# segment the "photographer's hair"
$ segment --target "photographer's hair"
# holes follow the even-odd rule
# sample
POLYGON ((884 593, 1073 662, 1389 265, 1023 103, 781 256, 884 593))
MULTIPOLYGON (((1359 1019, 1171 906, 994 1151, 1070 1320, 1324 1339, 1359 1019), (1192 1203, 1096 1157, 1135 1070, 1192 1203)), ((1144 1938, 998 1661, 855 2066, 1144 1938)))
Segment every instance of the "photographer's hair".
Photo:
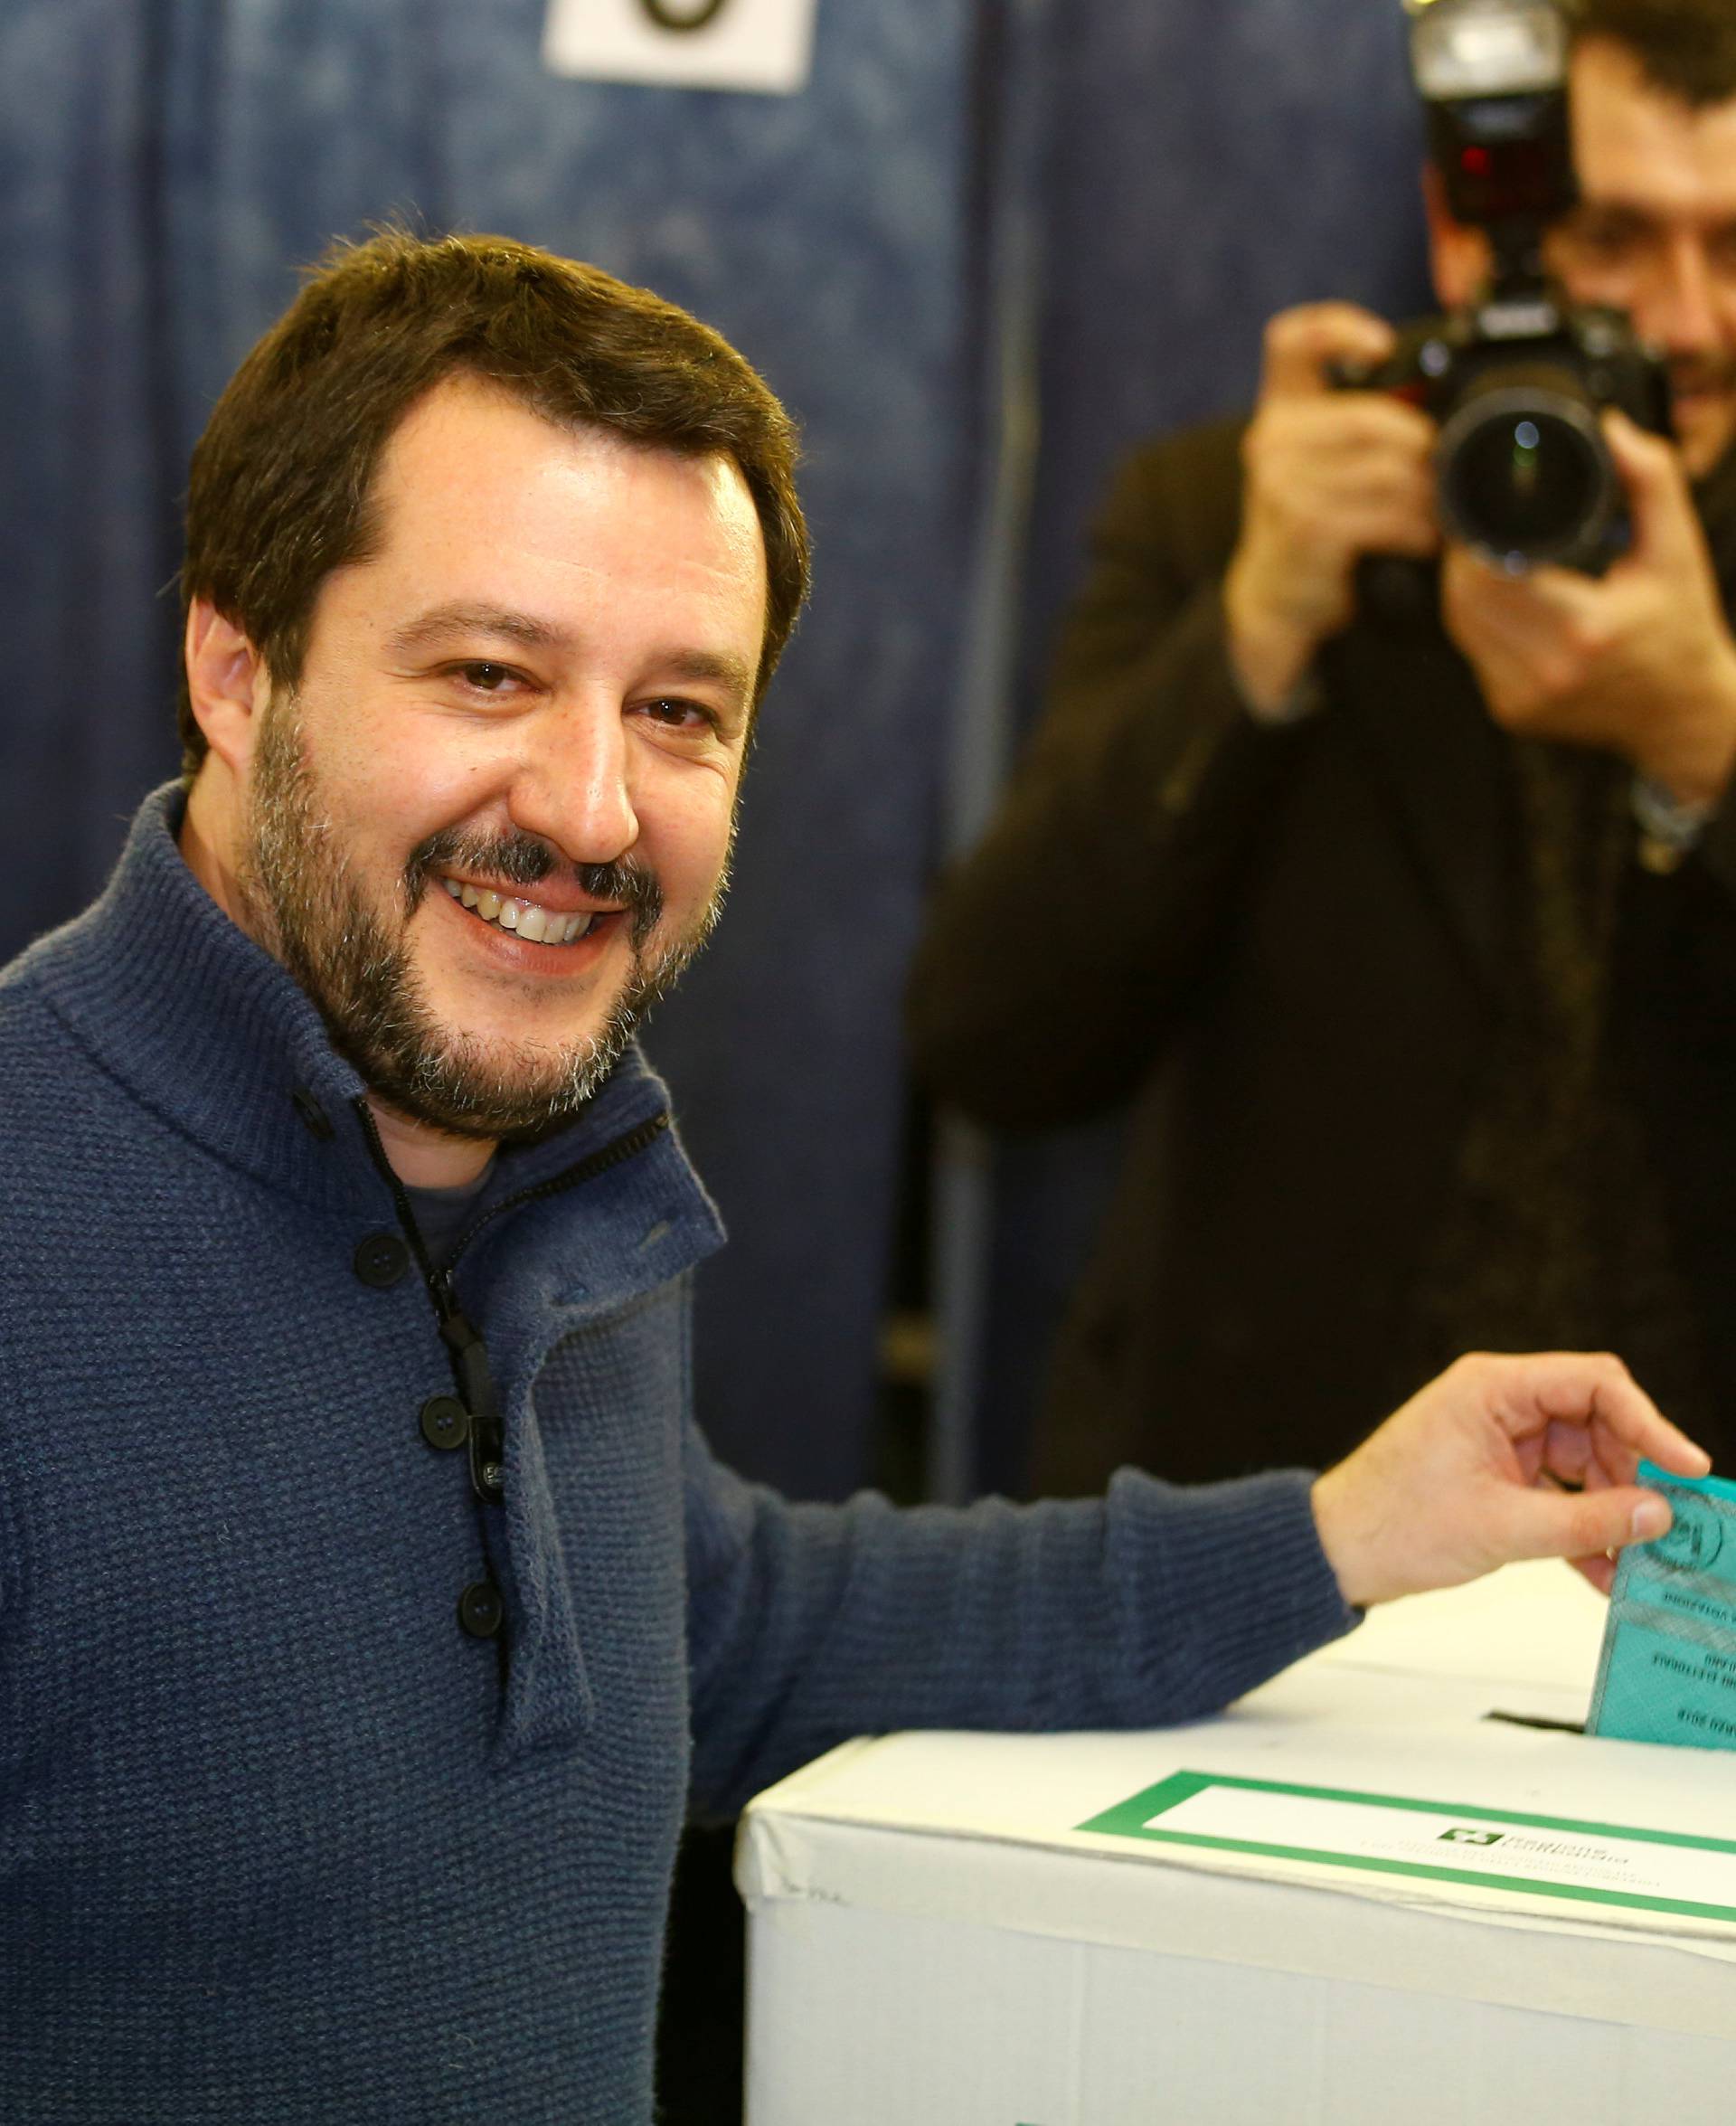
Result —
MULTIPOLYGON (((368 556, 379 534, 371 499, 382 449, 412 405, 442 379, 463 373, 487 380, 542 418, 563 427, 598 426, 637 443, 693 456, 726 455, 739 466, 752 497, 764 539, 769 590, 757 693, 762 694, 807 594, 810 547, 793 479, 797 444, 793 424, 764 381, 721 336, 674 305, 593 268, 497 236, 449 236, 431 241, 390 227, 365 242, 334 246, 288 311, 249 354, 222 395, 192 458, 181 596, 205 599, 252 642, 275 684, 293 685, 300 674, 317 591, 332 570, 368 556)), ((184 779, 191 782, 207 751, 183 676, 179 713, 184 779)))
POLYGON ((1651 85, 1696 109, 1736 99, 1736 0, 1559 0, 1574 43, 1597 37, 1618 43, 1635 54, 1651 85))

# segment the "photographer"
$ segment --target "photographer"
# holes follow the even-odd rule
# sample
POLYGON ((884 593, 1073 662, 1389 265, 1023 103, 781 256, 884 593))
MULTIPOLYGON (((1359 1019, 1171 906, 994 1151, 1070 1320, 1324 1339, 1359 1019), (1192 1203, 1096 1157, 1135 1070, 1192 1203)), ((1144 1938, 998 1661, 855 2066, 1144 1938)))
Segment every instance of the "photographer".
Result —
MULTIPOLYGON (((1191 1479, 1338 1452, 1359 1420, 1466 1347, 1617 1347, 1674 1416, 1722 1455, 1736 1397, 1736 827, 1725 808, 1736 730, 1736 26, 1726 0, 1584 0, 1570 15, 1571 143, 1580 201, 1546 230, 1543 260, 1574 303, 1616 306, 1665 359, 1677 439, 1603 416, 1628 521, 1628 547, 1600 575, 1550 564, 1515 575, 1442 535, 1431 418, 1392 392, 1330 387, 1392 354, 1393 329, 1347 305, 1312 305, 1273 319, 1254 417, 1158 441, 1123 465, 1097 535, 1093 576, 1063 635, 1049 713, 985 843, 940 888, 912 986, 911 1037, 930 1084, 990 1128, 1032 1130, 1138 1098, 1118 1193, 1058 1346, 1040 1430, 1036 1485, 1075 1490, 1127 1459, 1191 1479), (1402 618, 1373 609, 1359 563, 1395 553, 1430 564, 1435 592, 1402 618)), ((1491 267, 1486 233, 1454 221, 1436 172, 1427 179, 1433 275, 1443 305, 1468 303, 1491 267)))

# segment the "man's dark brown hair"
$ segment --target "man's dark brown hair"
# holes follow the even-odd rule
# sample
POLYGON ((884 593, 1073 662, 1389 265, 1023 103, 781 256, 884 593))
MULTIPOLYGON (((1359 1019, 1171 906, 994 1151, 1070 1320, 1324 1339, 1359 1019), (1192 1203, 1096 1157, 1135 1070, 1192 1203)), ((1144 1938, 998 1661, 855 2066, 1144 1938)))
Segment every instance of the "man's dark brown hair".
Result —
MULTIPOLYGON (((458 373, 490 380, 538 415, 563 427, 594 425, 641 444, 692 456, 727 455, 739 466, 753 499, 765 543, 769 590, 757 692, 761 695, 797 620, 809 584, 809 543, 792 476, 797 451, 794 426, 764 381, 722 337, 675 306, 597 269, 498 236, 452 236, 429 241, 392 228, 361 244, 335 246, 287 312, 246 356, 219 401, 192 458, 182 600, 202 596, 246 635, 279 685, 298 679, 318 588, 334 569, 368 557, 380 533, 370 501, 382 449, 411 406, 437 383, 458 373)), ((207 751, 183 680, 179 716, 185 778, 191 781, 207 751)))
POLYGON ((1624 45, 1637 58, 1652 85, 1696 109, 1736 99, 1736 0, 1561 0, 1574 41, 1603 37, 1624 45))

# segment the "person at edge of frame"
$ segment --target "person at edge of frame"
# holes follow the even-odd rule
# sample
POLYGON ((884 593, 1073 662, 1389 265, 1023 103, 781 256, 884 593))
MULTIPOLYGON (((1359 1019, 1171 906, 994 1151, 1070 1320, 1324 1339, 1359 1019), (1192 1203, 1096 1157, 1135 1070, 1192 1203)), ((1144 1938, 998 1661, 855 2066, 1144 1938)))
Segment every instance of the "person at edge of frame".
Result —
MULTIPOLYGON (((1677 443, 1606 418, 1632 522, 1632 546, 1601 578, 1552 567, 1513 577, 1439 540, 1427 414, 1382 392, 1329 390, 1335 365, 1377 364, 1395 343, 1388 323, 1344 303, 1311 303, 1271 320, 1254 415, 1148 442, 1122 462, 1097 530, 1090 574, 1061 637, 1045 715, 982 841, 937 888, 910 988, 910 1044, 928 1087, 991 1130, 1028 1133, 1134 1105, 1109 1207, 1051 1351, 1031 1461, 1039 1491, 1090 1491, 1123 1460, 1189 1480, 1343 1452, 1370 1407, 1386 1407, 1459 1349, 1610 1346, 1721 1459, 1736 1422, 1736 17, 1724 0, 1585 0, 1570 14, 1571 136, 1581 203, 1547 233, 1546 261, 1575 300, 1618 306, 1667 358, 1677 443), (1377 553, 1437 559, 1439 605, 1404 622, 1358 609, 1356 564, 1377 553)), ((1484 233, 1451 222, 1433 171, 1425 176, 1433 279, 1443 304, 1467 301, 1490 263, 1484 233)))
POLYGON ((722 1236, 631 1029, 715 921, 750 730, 808 580, 789 421, 760 378, 719 336, 654 295, 508 240, 386 234, 331 258, 231 380, 194 453, 187 506, 183 779, 147 798, 104 896, 0 976, 0 1066, 10 1091, 0 1260, 0 2117, 170 2126, 650 2121, 653 2022, 672 1853, 686 1814, 731 1814, 756 1790, 855 1732, 917 1726, 1032 1729, 1164 1724, 1212 1710, 1351 1626, 1367 1605, 1530 1555, 1568 1554, 1607 1586, 1612 1550, 1666 1527, 1667 1502, 1634 1484, 1637 1452, 1688 1474, 1707 1461, 1609 1355, 1463 1359, 1321 1477, 1293 1469, 1184 1492, 1128 1469, 1096 1501, 947 1511, 791 1505, 716 1464, 689 1409, 688 1302, 694 1269, 722 1236))

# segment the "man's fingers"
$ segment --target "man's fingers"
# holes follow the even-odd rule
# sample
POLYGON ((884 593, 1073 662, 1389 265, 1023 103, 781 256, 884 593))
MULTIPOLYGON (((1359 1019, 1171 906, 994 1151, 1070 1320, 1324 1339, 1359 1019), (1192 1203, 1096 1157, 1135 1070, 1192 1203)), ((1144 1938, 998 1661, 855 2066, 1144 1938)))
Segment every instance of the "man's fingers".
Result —
POLYGON ((1633 554, 1667 566, 1683 562, 1698 546, 1699 535, 1688 480, 1677 451, 1666 439, 1642 430, 1617 409, 1609 409, 1603 417, 1603 432, 1625 487, 1633 521, 1633 554))
POLYGON ((1425 504, 1406 496, 1353 497, 1337 503, 1323 497, 1315 506, 1312 523, 1303 520, 1308 536, 1318 543, 1329 543, 1339 551, 1354 553, 1395 552, 1427 556, 1438 551, 1439 534, 1425 504))
POLYGON ((1569 1561, 1574 1570, 1580 1573, 1594 1588, 1606 1596, 1611 1593, 1616 1568, 1614 1562, 1602 1554, 1586 1558, 1576 1558, 1569 1561))
POLYGON ((1448 548, 1454 592, 1459 599, 1474 601, 1487 617, 1506 617, 1515 628, 1536 633, 1541 618, 1571 619, 1594 610, 1598 592, 1594 581, 1579 572, 1549 564, 1515 574, 1468 547, 1454 544, 1448 548))
MULTIPOLYGON (((1579 1487, 1590 1484, 1595 1488, 1605 1488, 1612 1479, 1597 1459, 1595 1428, 1553 1419, 1550 1423, 1545 1435, 1541 1469, 1559 1481, 1579 1487)), ((1612 1480, 1626 1481, 1629 1472, 1624 1470, 1612 1480)))
POLYGON ((1553 676, 1563 677, 1578 667, 1599 623, 1589 580, 1558 570, 1542 570, 1516 578, 1505 575, 1463 547, 1448 545, 1444 561, 1441 592, 1443 617, 1461 646, 1480 661, 1504 652, 1537 688, 1546 692, 1553 676))
POLYGON ((1299 395, 1328 389, 1328 365, 1336 362, 1368 366, 1385 359, 1396 344, 1392 328, 1373 313, 1343 302, 1306 305, 1283 312, 1272 319, 1266 331, 1263 392, 1271 395, 1299 395))
POLYGON ((1317 477, 1331 472, 1352 480, 1401 476, 1433 488, 1432 454, 1437 430, 1427 415, 1396 399, 1374 392, 1351 392, 1326 398, 1293 400, 1266 411, 1250 430, 1244 456, 1281 465, 1288 478, 1305 472, 1317 477))
MULTIPOLYGON (((1592 1416, 1625 1446, 1666 1471, 1698 1478, 1708 1473, 1712 1464, 1710 1453, 1661 1413, 1628 1377, 1626 1391, 1607 1390, 1599 1394, 1592 1416)), ((1599 1459, 1609 1468, 1599 1441, 1599 1459)))
POLYGON ((1711 1456, 1666 1420, 1660 1419, 1662 1433, 1653 1433, 1649 1444, 1636 1446, 1602 1423, 1594 1422, 1588 1430, 1593 1457, 1587 1471, 1587 1483, 1607 1486, 1628 1484, 1633 1480, 1636 1462, 1643 1455, 1656 1466, 1680 1475, 1699 1478, 1711 1469, 1711 1456))
POLYGON ((1510 1490, 1503 1500, 1496 1534, 1505 1561, 1551 1556, 1577 1561, 1590 1560, 1629 1543, 1650 1541, 1666 1531, 1672 1518, 1668 1503, 1657 1493, 1629 1485, 1571 1494, 1545 1488, 1510 1490))
MULTIPOLYGON (((1495 1369, 1489 1406, 1514 1440, 1528 1436, 1556 1420, 1599 1427, 1606 1439, 1675 1473, 1700 1477, 1711 1468, 1711 1456, 1662 1414, 1618 1357, 1607 1353, 1549 1353, 1514 1359, 1487 1361, 1495 1369)), ((1612 1460, 1599 1441, 1598 1456, 1609 1474, 1628 1473, 1619 1460, 1612 1460)))

